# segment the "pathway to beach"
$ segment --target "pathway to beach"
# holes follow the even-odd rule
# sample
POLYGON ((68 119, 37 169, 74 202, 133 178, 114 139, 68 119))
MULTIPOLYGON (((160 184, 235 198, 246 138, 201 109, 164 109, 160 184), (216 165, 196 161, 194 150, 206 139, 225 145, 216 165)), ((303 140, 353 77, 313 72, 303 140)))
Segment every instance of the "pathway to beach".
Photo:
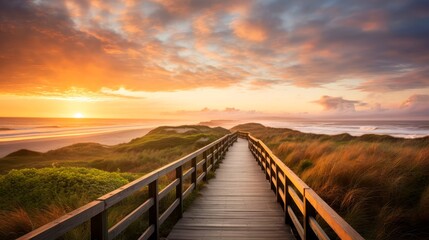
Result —
POLYGON ((216 177, 209 182, 201 191, 201 196, 197 198, 188 210, 184 212, 183 217, 175 226, 167 239, 169 240, 188 239, 295 239, 289 226, 284 224, 284 216, 283 211, 273 195, 268 181, 264 181, 265 175, 262 171, 249 150, 247 141, 239 138, 238 142, 233 145, 226 154, 225 158, 216 171, 216 177))

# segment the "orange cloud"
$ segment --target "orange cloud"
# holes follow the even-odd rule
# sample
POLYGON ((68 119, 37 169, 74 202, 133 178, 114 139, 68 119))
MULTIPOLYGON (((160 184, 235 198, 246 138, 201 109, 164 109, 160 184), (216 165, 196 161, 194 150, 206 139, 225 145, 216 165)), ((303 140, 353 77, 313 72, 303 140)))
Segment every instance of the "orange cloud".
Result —
POLYGON ((231 25, 235 35, 240 38, 243 39, 254 42, 262 42, 266 40, 268 36, 264 28, 261 27, 256 24, 253 24, 249 22, 241 20, 235 20, 231 25))
POLYGON ((109 1, 93 0, 66 0, 64 4, 57 1, 40 1, 4 1, 0 3, 0 93, 13 92, 17 94, 66 90, 74 87, 96 92, 104 88, 117 89, 122 86, 135 91, 169 91, 207 87, 226 87, 235 85, 260 87, 268 86, 272 83, 255 79, 275 79, 280 82, 303 87, 320 87, 346 79, 360 79, 352 90, 366 91, 397 91, 429 87, 428 54, 429 50, 426 38, 427 29, 420 19, 424 15, 423 6, 405 3, 395 10, 381 8, 366 0, 354 3, 325 5, 323 0, 305 5, 300 2, 295 2, 296 7, 291 8, 282 1, 212 0, 203 1, 193 0, 142 0, 109 1), (393 23, 393 16, 399 17, 393 23))

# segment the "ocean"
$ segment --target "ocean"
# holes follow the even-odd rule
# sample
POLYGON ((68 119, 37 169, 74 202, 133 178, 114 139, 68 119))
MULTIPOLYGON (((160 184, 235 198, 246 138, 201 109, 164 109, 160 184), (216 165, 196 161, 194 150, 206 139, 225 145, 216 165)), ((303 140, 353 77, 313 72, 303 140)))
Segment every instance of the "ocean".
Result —
POLYGON ((178 125, 187 123, 188 122, 178 120, 138 119, 91 119, 83 118, 79 119, 69 118, 0 118, 0 157, 3 157, 12 152, 22 149, 27 149, 42 152, 81 142, 95 142, 107 145, 113 145, 121 143, 128 142, 133 139, 144 135, 152 129, 162 125, 178 125))
POLYGON ((315 120, 300 120, 298 121, 259 121, 264 125, 273 127, 288 128, 307 133, 312 133, 333 135, 338 134, 347 133, 353 136, 360 136, 366 134, 389 135, 395 137, 412 139, 429 136, 429 121, 419 121, 413 120, 405 121, 367 120, 323 120, 319 121, 315 120))
MULTIPOLYGON (((162 125, 172 125, 197 124, 198 120, 162 120, 154 119, 150 120, 146 119, 87 119, 83 118, 79 119, 69 118, 65 119, 57 118, 0 118, 0 157, 3 157, 10 153, 24 148, 30 150, 43 152, 76 143, 85 142, 95 142, 107 145, 113 145, 130 141, 131 139, 143 136, 152 129, 162 125)), ((289 128, 303 132, 334 135, 335 134, 348 133, 354 136, 359 136, 365 134, 382 134, 405 138, 416 138, 429 136, 429 121, 377 121, 325 120, 321 121, 307 120, 262 120, 236 121, 228 121, 219 123, 222 127, 230 128, 238 124, 248 122, 258 122, 271 127, 289 128)))
POLYGON ((0 142, 20 141, 25 140, 48 138, 63 137, 76 136, 105 133, 146 128, 153 128, 161 125, 178 122, 175 120, 156 120, 134 119, 106 119, 64 118, 0 118, 0 142))

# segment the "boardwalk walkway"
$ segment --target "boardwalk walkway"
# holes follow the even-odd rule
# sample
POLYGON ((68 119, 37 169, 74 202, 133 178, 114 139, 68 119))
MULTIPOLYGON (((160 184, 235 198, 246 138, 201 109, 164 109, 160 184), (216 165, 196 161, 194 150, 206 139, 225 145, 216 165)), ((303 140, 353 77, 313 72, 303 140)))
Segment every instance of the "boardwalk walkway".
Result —
POLYGON ((284 224, 284 217, 283 212, 272 192, 269 183, 264 180, 265 176, 249 150, 247 141, 239 138, 238 142, 233 145, 226 154, 225 158, 220 166, 216 171, 216 177, 209 182, 201 191, 201 196, 197 198, 190 208, 183 213, 183 217, 174 227, 167 239, 169 240, 190 239, 295 239, 291 232, 290 227, 284 224))

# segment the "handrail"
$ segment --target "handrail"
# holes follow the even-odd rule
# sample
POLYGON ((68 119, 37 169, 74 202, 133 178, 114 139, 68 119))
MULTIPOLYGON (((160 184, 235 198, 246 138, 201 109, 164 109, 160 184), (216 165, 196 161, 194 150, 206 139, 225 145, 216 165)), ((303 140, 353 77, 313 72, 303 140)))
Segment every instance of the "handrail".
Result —
POLYGON ((110 240, 114 238, 118 235, 143 214, 149 211, 149 226, 142 234, 139 239, 160 239, 159 230, 161 225, 175 210, 181 218, 183 211, 183 201, 197 186, 200 181, 207 181, 207 175, 210 170, 215 171, 214 166, 224 155, 228 149, 237 139, 238 133, 231 133, 199 149, 180 159, 143 176, 77 209, 18 238, 18 240, 37 239, 55 239, 60 237, 74 228, 90 220, 90 229, 91 239, 104 240, 110 240), (107 211, 112 206, 146 186, 149 188, 149 197, 146 201, 109 229, 107 223, 108 216, 107 211), (172 204, 162 213, 159 212, 159 200, 165 196, 174 189, 176 189, 176 197, 172 204), (158 180, 161 177, 172 171, 176 171, 176 178, 162 190, 158 189, 159 185, 158 180), (202 169, 202 173, 197 177, 197 157, 203 157, 202 169), (184 192, 183 188, 183 181, 191 175, 191 184, 184 192), (191 161, 192 167, 184 173, 183 166, 191 161))
POLYGON ((289 168, 276 156, 272 152, 262 141, 254 137, 247 132, 238 131, 237 133, 239 137, 244 138, 248 140, 250 150, 265 173, 267 179, 270 183, 272 189, 276 195, 278 201, 282 206, 284 211, 285 223, 290 224, 302 239, 330 239, 316 219, 316 215, 324 220, 340 239, 344 239, 363 240, 364 238, 355 230, 340 216, 321 198, 289 168), (302 221, 299 220, 298 215, 302 215, 302 221), (294 209, 299 210, 297 215, 294 209))

